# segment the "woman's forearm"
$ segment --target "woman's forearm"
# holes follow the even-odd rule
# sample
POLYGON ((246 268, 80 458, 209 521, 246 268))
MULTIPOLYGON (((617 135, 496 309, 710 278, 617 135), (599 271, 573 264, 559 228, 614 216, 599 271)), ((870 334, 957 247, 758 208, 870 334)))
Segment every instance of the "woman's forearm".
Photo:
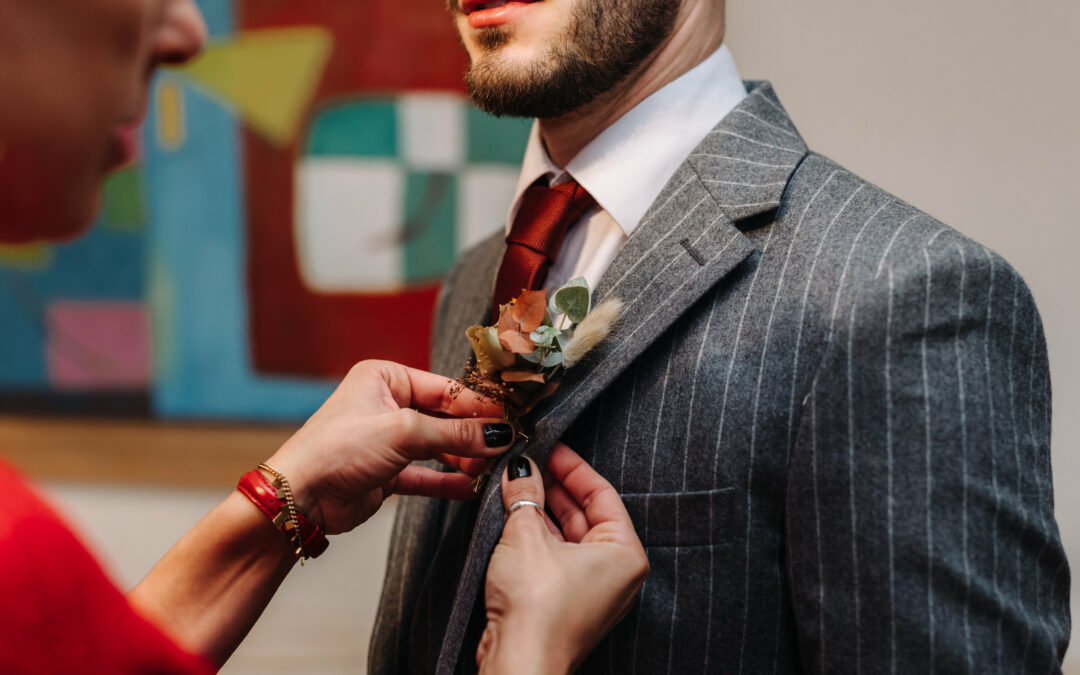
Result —
POLYGON ((128 595, 129 601, 138 612, 155 623, 188 651, 204 655, 218 665, 224 663, 248 632, 297 560, 287 538, 240 492, 234 491, 179 541, 128 595))

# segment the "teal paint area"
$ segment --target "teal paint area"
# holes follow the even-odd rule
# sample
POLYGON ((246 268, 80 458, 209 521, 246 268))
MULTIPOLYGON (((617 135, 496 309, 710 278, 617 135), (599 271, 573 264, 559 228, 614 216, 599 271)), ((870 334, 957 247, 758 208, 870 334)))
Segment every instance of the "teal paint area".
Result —
POLYGON ((406 218, 402 234, 405 264, 405 282, 412 283, 439 279, 449 272, 454 262, 456 247, 456 221, 458 194, 458 180, 456 175, 449 173, 409 172, 406 181, 406 218))
POLYGON ((398 126, 395 100, 391 99, 370 99, 323 108, 315 117, 307 139, 306 152, 307 156, 336 157, 366 157, 395 158, 398 153, 398 126))
POLYGON ((528 139, 532 122, 521 118, 493 117, 469 104, 466 108, 467 156, 468 162, 487 163, 502 163, 515 165, 521 162, 528 139))

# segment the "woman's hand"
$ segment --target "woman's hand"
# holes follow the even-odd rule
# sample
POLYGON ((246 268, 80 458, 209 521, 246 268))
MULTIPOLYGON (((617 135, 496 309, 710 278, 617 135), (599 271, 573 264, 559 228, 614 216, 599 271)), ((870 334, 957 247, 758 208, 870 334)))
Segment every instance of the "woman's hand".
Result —
MULTIPOLYGON (((515 432, 501 417, 502 409, 466 390, 455 396, 449 379, 388 362, 370 361, 356 365, 329 399, 267 463, 289 479, 298 507, 332 534, 348 531, 371 516, 391 492, 458 498, 473 497, 470 475, 481 472, 489 459, 507 450, 515 432), (411 461, 436 458, 467 473, 453 474, 409 465, 411 461)), ((235 491, 182 538, 127 597, 134 608, 172 635, 184 647, 221 665, 245 636, 297 559, 290 542, 240 491, 235 491)))
POLYGON ((513 460, 501 480, 504 505, 508 511, 521 500, 535 501, 541 508, 521 506, 509 514, 501 539, 494 552, 488 569, 485 600, 488 622, 476 656, 482 673, 567 673, 576 668, 606 633, 627 614, 649 571, 648 560, 621 499, 613 487, 567 446, 560 444, 552 451, 543 483, 533 462, 524 457, 513 460), (546 482, 546 502, 561 526, 561 531, 543 512, 546 482))
POLYGON ((319 411, 266 463, 289 478, 298 505, 305 514, 323 526, 328 535, 349 531, 369 518, 392 493, 464 499, 472 496, 471 477, 483 471, 488 459, 503 453, 513 441, 513 428, 503 420, 501 407, 466 390, 454 396, 450 379, 385 361, 364 361, 354 367, 319 411), (466 472, 454 474, 408 465, 413 461, 433 458, 466 472))

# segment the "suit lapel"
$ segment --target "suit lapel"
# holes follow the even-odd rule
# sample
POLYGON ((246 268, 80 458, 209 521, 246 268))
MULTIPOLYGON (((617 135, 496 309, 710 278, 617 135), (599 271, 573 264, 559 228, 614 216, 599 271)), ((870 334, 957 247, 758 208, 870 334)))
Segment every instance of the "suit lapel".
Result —
MULTIPOLYGON (((624 316, 609 338, 584 361, 568 371, 558 391, 534 410, 535 428, 528 444, 517 443, 493 468, 493 477, 500 476, 510 458, 526 452, 542 466, 554 444, 588 405, 690 307, 756 250, 741 230, 772 219, 790 178, 808 150, 767 83, 747 83, 749 94, 700 144, 679 168, 603 276, 593 297, 598 301, 617 297, 625 303, 624 316)), ((497 478, 487 484, 439 660, 438 673, 452 673, 457 663, 468 621, 483 580, 487 562, 501 532, 503 512, 500 482, 497 478)), ((488 308, 475 299, 464 303, 470 313, 461 319, 470 323, 488 308)), ((490 291, 490 279, 483 288, 490 291)))
POLYGON ((623 318, 608 340, 582 363, 569 370, 559 391, 535 411, 536 433, 528 454, 541 463, 552 446, 584 409, 677 319, 756 249, 739 228, 773 215, 778 208, 787 182, 807 150, 768 84, 749 84, 750 95, 705 138, 677 171, 605 273, 594 294, 599 301, 616 297, 625 303, 623 318))

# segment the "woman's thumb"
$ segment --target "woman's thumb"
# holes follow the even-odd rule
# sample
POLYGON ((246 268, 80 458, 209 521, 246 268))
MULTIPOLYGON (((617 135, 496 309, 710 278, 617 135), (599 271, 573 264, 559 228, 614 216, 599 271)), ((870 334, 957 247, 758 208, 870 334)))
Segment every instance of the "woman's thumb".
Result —
POLYGON ((502 496, 507 520, 527 517, 536 518, 539 525, 544 523, 544 487, 542 478, 537 466, 528 457, 521 455, 510 460, 502 477, 502 496), (529 511, 523 515, 519 511, 529 511))

